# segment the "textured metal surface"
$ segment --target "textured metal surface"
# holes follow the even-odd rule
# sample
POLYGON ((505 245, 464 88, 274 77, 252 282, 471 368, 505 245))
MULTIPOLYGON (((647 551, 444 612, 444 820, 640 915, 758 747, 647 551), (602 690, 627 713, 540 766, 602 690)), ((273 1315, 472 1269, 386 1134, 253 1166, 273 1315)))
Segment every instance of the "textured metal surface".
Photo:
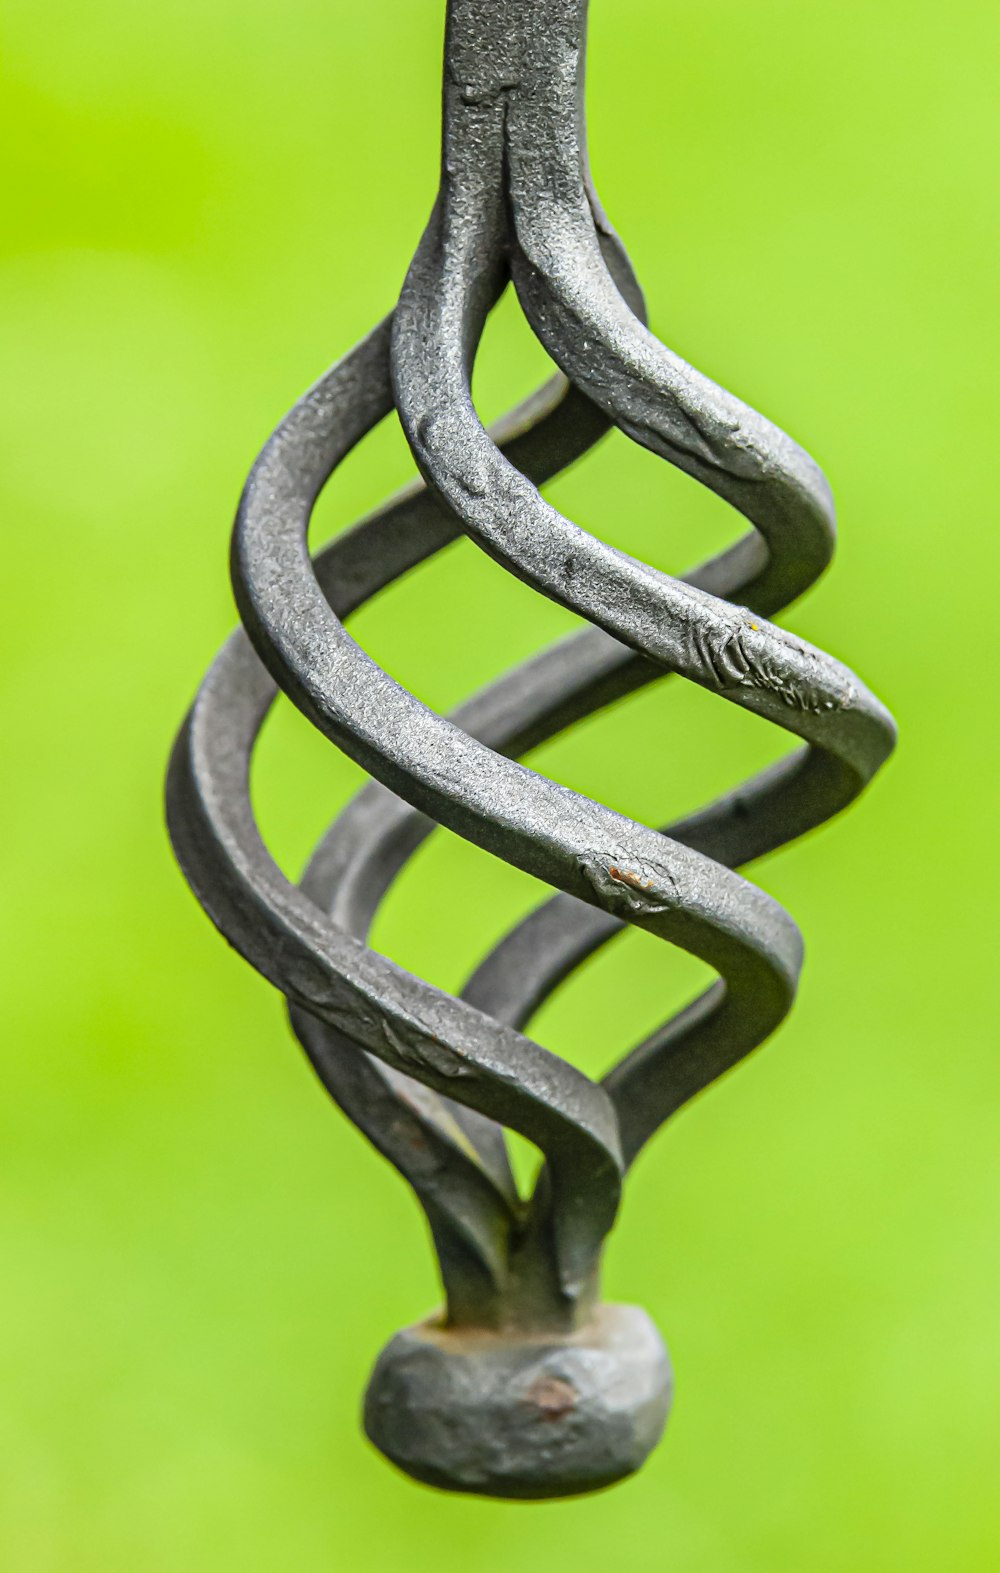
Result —
POLYGON ((578 1331, 556 1336, 442 1328, 435 1320, 403 1331, 390 1342, 377 1363, 365 1403, 365 1430, 383 1451, 417 1479, 450 1489, 520 1499, 584 1493, 609 1485, 638 1469, 662 1435, 672 1393, 672 1373, 660 1337, 649 1318, 637 1306, 601 1306, 578 1331))
MULTIPOLYGON (((432 1227, 448 1301, 442 1345, 467 1363, 469 1328, 517 1342, 585 1339, 598 1323, 598 1263, 629 1163, 667 1117, 771 1034, 792 1004, 801 961, 801 938, 788 914, 735 870, 833 816, 858 794, 892 749, 895 731, 889 714, 845 666, 766 620, 812 584, 831 554, 835 527, 829 489, 814 461, 775 426, 680 360, 646 330, 641 290, 590 184, 581 108, 586 0, 451 0, 447 17, 441 190, 394 312, 296 404, 265 446, 243 491, 232 543, 232 575, 243 624, 213 665, 177 740, 168 779, 168 818, 176 853, 203 906, 233 945, 288 998, 294 1028, 330 1094, 417 1191, 432 1227), (784 729, 802 744, 779 763, 685 820, 655 831, 524 768, 516 758, 581 717, 672 672, 784 729), (433 713, 377 666, 345 631, 350 613, 463 532, 511 572, 591 625, 498 681, 448 719, 433 713), (398 872, 437 823, 548 883, 557 892, 489 954, 457 1000, 405 972, 365 944, 376 908, 398 872), (678 580, 608 546, 559 514, 536 489, 591 446, 611 424, 724 497, 752 528, 728 550, 678 580), (599 1085, 524 1035, 530 1017, 555 986, 626 924, 636 925, 708 962, 719 982, 636 1048, 599 1085), (278 870, 256 830, 247 785, 253 745, 278 689, 374 779, 330 827, 298 888, 278 870), (395 406, 423 480, 310 559, 306 535, 317 494, 352 448, 395 406), (486 317, 508 281, 561 375, 489 433, 470 399, 470 370, 486 317), (546 1162, 533 1197, 517 1197, 502 1127, 536 1142, 546 1162)), ((566 1471, 538 1466, 515 1423, 505 1464, 476 1475, 475 1490, 558 1495, 625 1472, 640 1463, 633 1437, 609 1465, 606 1411, 584 1385, 546 1435, 588 1413, 566 1471)), ((419 1477, 470 1490, 453 1450, 416 1460, 369 1423, 378 1444, 419 1477)), ((399 1378, 383 1356, 369 1400, 369 1415, 388 1412, 379 1391, 399 1378)), ((644 1405, 666 1369, 661 1352, 649 1363, 644 1405)), ((481 1392, 485 1425, 496 1381, 485 1363, 481 1392)))

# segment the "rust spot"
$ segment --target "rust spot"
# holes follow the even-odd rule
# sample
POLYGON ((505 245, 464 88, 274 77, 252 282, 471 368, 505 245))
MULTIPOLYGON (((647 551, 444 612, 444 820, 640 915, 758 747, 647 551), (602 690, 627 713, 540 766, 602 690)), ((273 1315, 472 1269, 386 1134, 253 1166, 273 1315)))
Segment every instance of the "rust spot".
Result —
POLYGON ((617 883, 625 885, 639 891, 644 891, 654 888, 654 879, 644 879, 636 873, 611 865, 608 869, 609 877, 617 883))
POLYGON ((537 1409, 541 1418, 547 1421, 558 1421, 575 1408, 578 1396, 576 1389, 568 1382, 557 1377, 543 1375, 536 1380, 526 1394, 527 1401, 537 1409))
POLYGON ((593 853, 593 860, 580 863, 581 873, 603 901, 613 904, 616 909, 624 908, 641 920, 669 910, 676 898, 676 882, 668 870, 644 863, 632 868, 605 862, 603 854, 593 853))

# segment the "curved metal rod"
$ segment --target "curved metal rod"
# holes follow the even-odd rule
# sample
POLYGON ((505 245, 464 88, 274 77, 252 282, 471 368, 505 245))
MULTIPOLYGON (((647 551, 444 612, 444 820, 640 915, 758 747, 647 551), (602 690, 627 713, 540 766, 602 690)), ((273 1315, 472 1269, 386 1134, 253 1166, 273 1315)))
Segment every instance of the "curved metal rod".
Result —
MULTIPOLYGON (((300 885, 343 931, 365 940, 378 902, 398 868, 431 829, 431 821, 405 807, 395 795, 374 784, 352 802, 317 848, 300 885), (402 810, 405 822, 396 834, 392 809, 402 810)), ((381 588, 389 564, 393 578, 459 535, 458 526, 420 480, 316 556, 314 567, 321 590, 347 614, 381 588)), ((559 375, 493 427, 492 436, 519 468, 541 482, 568 466, 606 433, 609 422, 559 375)), ((385 1089, 374 1108, 369 1094, 359 1098, 355 1088, 357 1056, 336 1043, 333 1028, 292 1007, 291 1023, 313 1061, 325 1065, 324 1084, 373 1141, 410 1179, 425 1205, 438 1215, 441 1199, 429 1194, 428 1185, 437 1193, 448 1165, 437 1152, 429 1180, 411 1174, 412 1140, 387 1152, 384 1135, 399 1123, 386 1117, 385 1089)), ((437 1097, 428 1107, 426 1089, 368 1060, 364 1071, 391 1083, 404 1105, 417 1096, 425 1124, 442 1111, 445 1139, 451 1141, 456 1121, 509 1197, 514 1189, 502 1127, 468 1109, 437 1097)), ((642 295, 623 247, 606 222, 601 243, 619 287, 641 315, 645 310, 642 295)), ((635 665, 633 655, 596 634, 602 661, 617 659, 635 665)), ((447 1212, 461 1214, 461 1189, 449 1203, 447 1212)), ((421 1145, 435 1144, 435 1133, 423 1130, 421 1145)), ((595 644, 595 631, 584 630, 583 644, 595 644)))
MULTIPOLYGON (((570 1295, 590 1270, 596 1230, 608 1228, 617 1203, 620 1162, 614 1118, 605 1095, 580 1072, 465 1005, 416 980, 340 931, 278 870, 260 840, 248 799, 249 752, 276 690, 241 632, 224 649, 203 686, 175 747, 168 785, 168 812, 174 848, 205 908, 234 945, 296 1004, 396 1070, 513 1127, 555 1157, 558 1184, 569 1192, 557 1240, 561 1292, 570 1295)), ((316 491, 342 455, 381 416, 389 399, 385 324, 301 400, 266 447, 249 486, 276 515, 310 506, 316 491)), ((388 555, 393 542, 384 539, 370 575, 372 591, 401 572, 388 555)), ((415 543, 403 536, 397 541, 397 554, 408 567, 444 541, 415 543)), ((357 542, 346 536, 329 548, 348 557, 357 542)), ((368 659, 342 634, 362 664, 368 659)), ((496 1232, 503 1224, 495 1215, 489 1227, 496 1232)))
MULTIPOLYGON (((746 595, 771 587, 794 542, 806 561, 822 562, 833 523, 826 484, 812 460, 769 423, 657 344, 607 281, 584 177, 582 146, 572 134, 580 85, 551 53, 565 61, 566 33, 554 27, 544 34, 499 114, 494 98, 446 83, 444 174, 440 199, 406 282, 395 321, 393 361, 397 408, 420 468, 479 545, 522 579, 657 662, 776 722, 811 745, 810 750, 747 784, 720 811, 700 816, 685 844, 702 846, 731 867, 825 820, 855 797, 891 749, 895 731, 886 711, 842 665, 769 624, 605 546, 559 515, 492 446, 472 406, 468 370, 489 302, 487 278, 474 262, 503 246, 507 221, 501 170, 508 175, 515 233, 514 269, 533 325, 566 370, 631 435, 700 477, 749 516, 771 549, 769 566, 742 587, 746 595), (565 256, 578 307, 574 316, 560 309, 559 280, 544 272, 554 255, 565 256), (484 156, 491 138, 504 143, 505 160, 484 156), (531 248, 534 272, 518 266, 518 255, 531 248)), ((628 1059, 611 1079, 630 1157, 678 1103, 769 1033, 780 1018, 763 1013, 760 985, 715 962, 726 980, 628 1059)), ((492 1009, 496 1002, 486 978, 523 959, 523 948, 497 954, 469 996, 492 1009)), ((689 934, 687 949, 712 960, 707 936, 689 934)), ((642 910, 641 894, 630 899, 634 917, 642 910)))
MULTIPOLYGON (((741 1000, 751 1028, 763 1035, 780 1020, 792 995, 799 962, 798 933, 775 902, 685 847, 670 845, 667 868, 660 836, 489 751, 420 704, 359 651, 321 594, 305 551, 305 524, 330 454, 317 461, 315 430, 301 406, 278 431, 251 474, 234 534, 234 579, 246 629, 282 687, 320 728, 375 775, 426 813, 560 888, 629 914, 632 920, 691 949, 717 968, 741 1000)), ((580 1284, 580 1262, 592 1259, 608 1222, 587 1145, 573 1145, 560 1127, 550 1130, 536 1120, 536 1127, 553 1173, 553 1221, 561 1281, 571 1287, 580 1284)), ((351 410, 341 410, 340 452, 357 439, 366 392, 347 361, 339 385, 351 410)), ((471 1080, 452 1095, 476 1105, 477 1084, 471 1080)), ((457 1044, 449 1046, 458 1063, 469 1063, 457 1044)))
POLYGON ((790 1006, 802 957, 798 930, 779 906, 732 870, 835 813, 858 792, 893 746, 892 719, 844 666, 763 620, 815 579, 833 546, 833 514, 822 473, 783 433, 659 345, 641 323, 641 295, 592 191, 581 122, 584 0, 510 0, 502 15, 474 0, 450 0, 441 193, 394 314, 299 402, 262 451, 244 491, 233 539, 233 580, 246 632, 231 639, 206 681, 174 752, 168 793, 171 833, 190 881, 223 933, 288 996, 296 1029, 332 1094, 416 1187, 434 1229, 454 1320, 574 1326, 594 1300, 600 1246, 614 1216, 623 1168, 672 1109, 770 1034, 790 1006), (780 725, 808 746, 662 834, 561 787, 510 758, 618 696, 673 671, 780 725), (494 685, 448 720, 429 711, 369 659, 344 630, 343 619, 364 600, 461 531, 521 578, 594 624, 494 685), (516 928, 473 975, 460 1002, 411 977, 363 944, 376 903, 435 820, 561 891, 516 928), (609 420, 734 503, 755 530, 686 579, 679 581, 599 542, 544 503, 535 486, 595 441, 609 420), (541 998, 627 921, 707 960, 721 981, 637 1049, 598 1086, 519 1032, 541 998), (257 833, 247 792, 250 755, 277 683, 313 722, 376 778, 327 833, 299 891, 275 867, 257 833), (339 461, 394 404, 432 494, 411 492, 336 541, 311 565, 305 540, 315 497, 339 461), (468 384, 482 326, 509 274, 535 331, 577 388, 553 385, 505 428, 503 453, 478 422, 468 384), (547 1167, 528 1212, 517 1202, 499 1122, 518 1130, 542 1148, 547 1167))

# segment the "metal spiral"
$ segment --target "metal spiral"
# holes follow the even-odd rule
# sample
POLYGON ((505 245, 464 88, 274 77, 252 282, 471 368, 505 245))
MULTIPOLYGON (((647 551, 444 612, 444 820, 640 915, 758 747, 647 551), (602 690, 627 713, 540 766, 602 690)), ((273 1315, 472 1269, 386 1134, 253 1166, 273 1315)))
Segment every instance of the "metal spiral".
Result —
POLYGON ((641 289, 591 187, 581 109, 586 0, 450 0, 447 17, 441 190, 394 312, 295 405, 255 462, 241 500, 232 543, 232 576, 243 624, 214 663, 177 740, 168 777, 168 820, 176 854, 201 903, 228 939, 289 1001, 293 1026, 329 1093, 415 1188, 430 1221, 446 1291, 447 1315, 398 1336, 377 1365, 365 1410, 369 1435, 405 1470, 432 1483, 514 1497, 588 1490, 636 1469, 662 1431, 671 1387, 665 1352, 641 1312, 599 1305, 598 1265, 628 1165, 667 1117, 771 1034, 791 1006, 801 962, 801 937, 787 913, 734 870, 830 818, 855 797, 893 748, 890 715, 845 666, 765 620, 810 586, 830 558, 835 530, 828 486, 814 461, 773 425, 684 363, 646 330, 641 289), (517 757, 602 705, 673 672, 780 726, 806 745, 698 813, 654 831, 520 765, 517 757), (447 719, 433 713, 374 663, 346 632, 345 619, 370 597, 460 534, 590 625, 496 682, 447 719), (546 882, 558 892, 499 943, 456 999, 405 972, 365 943, 378 904, 409 857, 438 823, 546 882), (753 529, 725 552, 678 580, 610 547, 559 514, 536 488, 587 450, 611 424, 699 480, 741 512, 753 529), (632 1051, 599 1085, 523 1033, 542 1000, 626 923, 697 955, 719 974, 715 986, 632 1051), (252 748, 278 689, 374 778, 327 831, 298 888, 283 877, 258 835, 247 789, 252 748), (395 407, 425 484, 412 487, 309 559, 306 534, 316 497, 345 455, 395 407), (470 399, 470 370, 487 315, 510 280, 531 326, 562 373, 488 433, 470 399), (540 1147, 545 1164, 532 1197, 517 1196, 502 1130, 506 1125, 540 1147))

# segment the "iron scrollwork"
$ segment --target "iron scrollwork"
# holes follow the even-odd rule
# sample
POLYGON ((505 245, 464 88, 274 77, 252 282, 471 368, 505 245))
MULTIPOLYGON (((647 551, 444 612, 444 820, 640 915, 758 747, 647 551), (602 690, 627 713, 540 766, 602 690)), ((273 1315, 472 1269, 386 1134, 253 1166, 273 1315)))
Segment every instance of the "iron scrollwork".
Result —
POLYGON ((237 950, 287 997, 294 1029, 330 1095, 412 1185, 426 1212, 442 1270, 446 1311, 393 1339, 377 1363, 364 1407, 368 1434, 388 1456, 419 1480, 509 1498, 567 1495, 605 1485, 637 1469, 661 1435, 673 1384, 666 1352, 645 1312, 600 1302, 598 1266, 628 1166, 665 1119, 774 1032, 793 1002, 801 961, 801 936, 786 911, 735 871, 835 815, 860 792, 893 748, 892 718, 848 668, 768 620, 815 581, 832 555, 835 522, 829 488, 814 461, 774 425, 682 361, 648 332, 641 289, 590 181, 582 104, 587 0, 448 0, 440 193, 393 313, 302 398, 269 439, 246 482, 232 539, 232 573, 242 624, 217 658, 181 730, 168 774, 168 819, 176 854, 203 907, 237 950), (802 746, 697 813, 654 831, 523 766, 518 757, 584 716, 673 673, 784 729, 802 746), (357 607, 460 535, 590 625, 501 678, 447 719, 428 709, 368 657, 344 626, 357 607), (457 999, 405 972, 366 944, 374 913, 396 876, 437 824, 551 885, 555 892, 486 957, 457 999), (749 522, 749 533, 681 579, 672 577, 592 537, 544 499, 539 489, 614 426, 713 490, 749 522), (525 1036, 527 1022, 553 989, 625 925, 634 925, 703 959, 719 981, 596 1082, 525 1036), (283 876, 259 837, 247 783, 254 742, 279 690, 373 778, 328 830, 297 887, 283 876), (315 499, 344 456, 395 409, 423 479, 310 558, 306 538, 315 499), (560 374, 489 432, 470 397, 470 372, 487 316, 508 283, 560 374), (535 1142, 545 1161, 531 1197, 517 1194, 503 1127, 535 1142))

